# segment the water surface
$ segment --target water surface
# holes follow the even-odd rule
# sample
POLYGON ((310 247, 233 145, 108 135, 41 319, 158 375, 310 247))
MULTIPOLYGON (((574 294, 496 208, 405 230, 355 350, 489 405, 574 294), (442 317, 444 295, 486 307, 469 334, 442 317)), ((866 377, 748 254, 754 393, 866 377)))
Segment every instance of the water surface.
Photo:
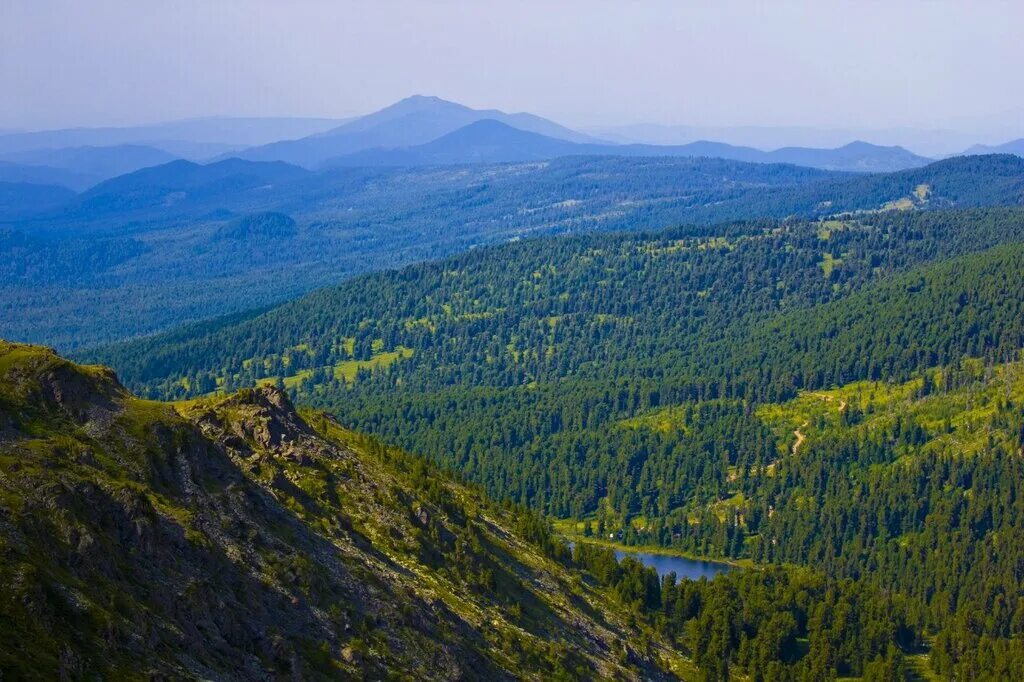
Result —
POLYGON ((710 561, 691 559, 679 556, 653 553, 616 550, 615 554, 618 561, 627 556, 637 560, 647 566, 655 569, 659 576, 664 576, 671 572, 675 572, 677 579, 691 579, 696 580, 702 577, 712 578, 719 573, 730 571, 733 567, 725 563, 710 561))

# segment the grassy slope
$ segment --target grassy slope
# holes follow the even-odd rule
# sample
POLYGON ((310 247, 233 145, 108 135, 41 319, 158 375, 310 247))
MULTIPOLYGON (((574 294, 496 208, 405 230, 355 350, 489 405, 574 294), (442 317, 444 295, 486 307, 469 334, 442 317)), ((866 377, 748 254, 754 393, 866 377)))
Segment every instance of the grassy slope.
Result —
POLYGON ((795 430, 805 433, 809 445, 827 436, 851 431, 868 434, 893 427, 898 420, 909 421, 923 428, 928 439, 905 454, 909 457, 924 453, 954 452, 963 456, 970 456, 1008 443, 1015 434, 1006 433, 993 424, 999 413, 1024 402, 1024 361, 1016 361, 988 367, 981 360, 968 358, 951 369, 932 369, 907 382, 858 381, 834 389, 802 393, 798 398, 783 404, 764 405, 758 409, 758 416, 773 428, 780 440, 780 457, 791 453, 795 430), (969 385, 949 390, 940 390, 947 372, 955 372, 970 379, 969 385), (859 414, 854 425, 843 419, 843 413, 848 408, 859 414), (924 390, 926 379, 930 388, 924 390))

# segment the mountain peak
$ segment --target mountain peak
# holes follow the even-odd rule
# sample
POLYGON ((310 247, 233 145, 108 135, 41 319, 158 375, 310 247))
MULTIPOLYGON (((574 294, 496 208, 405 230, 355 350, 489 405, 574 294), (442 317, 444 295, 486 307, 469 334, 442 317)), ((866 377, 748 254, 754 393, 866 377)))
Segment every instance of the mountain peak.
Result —
POLYGON ((501 121, 491 118, 485 118, 473 122, 448 134, 448 137, 459 135, 487 133, 485 134, 500 134, 535 137, 544 137, 537 133, 521 130, 501 121))
POLYGON ((868 153, 885 151, 911 154, 911 152, 903 147, 898 145, 881 145, 861 140, 855 140, 838 148, 839 150, 863 153, 868 153))
POLYGON ((840 149, 847 150, 868 150, 886 148, 861 140, 854 140, 840 147, 840 149))
POLYGON ((405 103, 438 103, 453 104, 455 103, 433 95, 413 94, 398 101, 393 106, 405 103))
POLYGON ((436 109, 458 111, 472 111, 469 107, 431 95, 414 94, 400 100, 369 116, 377 115, 386 112, 394 112, 409 113, 417 111, 436 109))
POLYGON ((522 113, 509 114, 496 109, 476 109, 432 95, 413 94, 388 106, 330 130, 301 139, 285 141, 247 150, 234 156, 256 160, 283 160, 310 168, 320 167, 335 159, 362 152, 377 150, 395 150, 427 144, 482 119, 494 119, 514 128, 561 140, 591 143, 596 142, 593 138, 532 114, 522 113))

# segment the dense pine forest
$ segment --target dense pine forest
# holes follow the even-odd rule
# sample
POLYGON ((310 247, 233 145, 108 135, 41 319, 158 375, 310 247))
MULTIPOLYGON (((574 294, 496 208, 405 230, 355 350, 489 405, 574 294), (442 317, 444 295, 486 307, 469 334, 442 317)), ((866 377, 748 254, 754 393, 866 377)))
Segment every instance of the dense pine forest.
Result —
POLYGON ((1023 659, 1024 605, 1020 595, 1021 472, 1024 326, 1024 212, 1016 208, 868 213, 827 219, 750 222, 649 233, 532 240, 357 279, 261 314, 216 322, 87 355, 117 368, 128 383, 150 397, 183 398, 268 382, 358 428, 422 454, 496 495, 564 519, 559 528, 579 541, 580 559, 692 651, 709 680, 727 677, 731 666, 773 679, 819 679, 829 673, 893 680, 921 669, 959 678, 1016 676, 1023 659), (809 566, 813 572, 739 572, 704 586, 660 584, 656 576, 587 555, 582 540, 608 535, 621 544, 663 546, 694 554, 754 561, 756 565, 809 566), (824 633, 840 612, 861 619, 854 650, 839 643, 849 632, 824 633), (746 598, 762 603, 798 603, 742 621, 746 598))
POLYGON ((336 682, 1024 682, 1024 92, 1013 76, 1024 62, 1024 2, 649 2, 611 1, 146 3, 0 0, 0 175, 0 682, 336 682))

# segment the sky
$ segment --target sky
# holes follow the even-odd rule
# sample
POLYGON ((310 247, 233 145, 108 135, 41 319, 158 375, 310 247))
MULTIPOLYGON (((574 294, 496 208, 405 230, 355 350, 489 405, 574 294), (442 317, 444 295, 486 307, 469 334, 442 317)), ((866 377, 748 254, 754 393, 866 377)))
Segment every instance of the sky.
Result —
POLYGON ((1017 132, 1024 117, 1024 2, 872 1, 759 2, 607 1, 374 0, 365 2, 302 0, 89 0, 0 0, 0 128, 36 129, 77 126, 119 125, 212 115, 344 117, 369 112, 414 93, 435 95, 476 107, 533 112, 573 126, 606 126, 645 122, 699 126, 797 126, 823 128, 886 128, 953 129, 994 136, 1017 132))

